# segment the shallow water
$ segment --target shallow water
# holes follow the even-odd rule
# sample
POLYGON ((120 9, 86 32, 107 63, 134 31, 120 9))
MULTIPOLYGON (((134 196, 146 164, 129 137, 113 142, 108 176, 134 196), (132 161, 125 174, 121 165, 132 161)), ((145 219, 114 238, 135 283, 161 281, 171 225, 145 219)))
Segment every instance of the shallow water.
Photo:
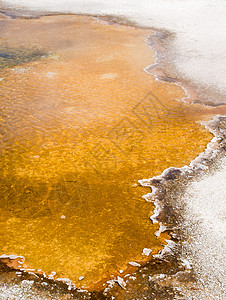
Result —
POLYGON ((202 151, 212 136, 196 122, 214 112, 208 109, 182 104, 183 91, 176 86, 155 81, 153 77, 142 70, 153 61, 153 54, 143 40, 152 32, 123 26, 107 25, 89 17, 55 16, 32 20, 18 19, 9 19, 1 20, 1 32, 0 49, 9 49, 15 56, 5 57, 0 73, 1 97, 1 198, 1 225, 2 233, 0 243, 1 253, 23 255, 28 268, 41 269, 48 274, 52 271, 56 271, 56 277, 68 277, 78 285, 84 285, 90 288, 97 287, 96 283, 121 269, 127 269, 129 260, 141 262, 149 259, 142 254, 143 248, 151 248, 154 255, 164 246, 164 238, 154 236, 158 226, 151 223, 149 218, 153 210, 153 205, 140 197, 147 191, 137 185, 137 180, 157 175, 170 166, 180 167, 188 163, 202 151), (19 49, 26 49, 21 56, 16 55, 19 49), (85 276, 84 280, 79 281, 79 276, 85 276), (42 53, 40 57, 32 53, 42 53))
MULTIPOLYGON (((167 67, 167 71, 170 76, 189 79, 195 86, 197 91, 202 96, 198 99, 203 102, 209 102, 217 104, 221 103, 225 103, 226 87, 225 88, 226 74, 225 68, 226 62, 225 54, 226 50, 226 35, 225 26, 226 4, 224 0, 160 0, 140 0, 138 5, 137 0, 116 0, 112 1, 98 0, 50 0, 47 2, 43 0, 36 1, 32 0, 3 0, 2 3, 10 8, 20 8, 33 10, 36 15, 39 11, 48 12, 98 14, 106 15, 107 14, 126 17, 142 26, 153 27, 170 31, 171 34, 167 43, 163 44, 164 52, 163 60, 167 67)), ((25 14, 30 15, 26 11, 25 14)))

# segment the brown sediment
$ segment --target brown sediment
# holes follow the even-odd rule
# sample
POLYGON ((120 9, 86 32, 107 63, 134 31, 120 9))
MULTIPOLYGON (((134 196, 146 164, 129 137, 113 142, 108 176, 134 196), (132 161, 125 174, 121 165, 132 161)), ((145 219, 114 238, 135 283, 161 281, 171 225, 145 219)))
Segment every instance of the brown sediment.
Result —
POLYGON ((1 163, 1 227, 4 231, 0 241, 2 253, 24 255, 27 268, 41 269, 48 274, 56 270, 56 277, 67 277, 77 285, 95 289, 102 287, 102 279, 107 280, 121 269, 127 272, 129 261, 146 262, 151 256, 145 259, 142 253, 143 248, 152 248, 152 255, 157 253, 164 247, 166 235, 156 237, 155 233, 158 229, 158 224, 151 224, 149 219, 155 206, 141 198, 146 190, 136 185, 138 179, 156 176, 170 166, 181 167, 188 163, 204 150, 212 135, 196 122, 207 118, 216 113, 217 108, 206 108, 195 105, 182 104, 181 99, 186 95, 180 87, 167 83, 156 82, 154 78, 143 71, 146 66, 154 63, 154 54, 143 41, 153 32, 136 28, 103 24, 90 17, 72 16, 51 16, 35 19, 2 19, 0 49, 11 49, 15 55, 13 69, 6 57, 0 76, 2 110, 1 115, 2 128, 1 163), (27 49, 21 59, 16 55, 19 48, 27 49), (34 50, 43 54, 37 59, 33 59, 34 50), (85 276, 84 280, 80 281, 79 276, 85 276))

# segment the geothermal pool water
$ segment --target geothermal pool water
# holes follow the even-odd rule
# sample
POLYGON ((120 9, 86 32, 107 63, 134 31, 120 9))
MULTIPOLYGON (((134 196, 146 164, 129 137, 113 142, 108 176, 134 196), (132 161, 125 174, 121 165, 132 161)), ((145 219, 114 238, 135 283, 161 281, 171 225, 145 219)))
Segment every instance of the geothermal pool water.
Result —
POLYGON ((78 286, 85 286, 92 289, 98 287, 98 282, 121 270, 126 270, 130 261, 143 262, 151 258, 143 255, 143 248, 150 248, 155 255, 164 245, 166 236, 156 237, 157 224, 152 224, 149 218, 153 212, 153 204, 147 202, 141 197, 147 190, 137 185, 137 180, 157 175, 170 166, 181 167, 188 163, 204 150, 212 135, 197 122, 209 117, 215 110, 193 105, 183 104, 182 99, 185 95, 182 89, 172 84, 159 82, 142 70, 153 62, 153 51, 144 43, 152 31, 123 26, 106 24, 90 17, 70 16, 51 16, 35 19, 14 19, 2 17, 1 22, 0 56, 1 114, 1 199, 1 228, 3 232, 0 239, 1 253, 25 256, 27 268, 41 270, 47 274, 56 271, 56 278, 63 277, 69 278, 78 286), (79 280, 79 276, 84 276, 84 280, 79 280))
MULTIPOLYGON (((44 12, 51 13, 76 13, 93 14, 121 16, 125 17, 141 26, 152 27, 170 32, 169 39, 164 40, 164 49, 165 55, 160 62, 165 64, 164 68, 170 76, 188 79, 201 95, 198 99, 203 102, 221 103, 225 103, 226 87, 225 88, 226 74, 225 70, 226 60, 225 54, 226 48, 226 35, 225 26, 226 4, 225 0, 139 0, 119 0, 51 0, 47 1, 43 0, 1 0, 2 7, 6 6, 6 11, 18 9, 23 9, 21 14, 28 15, 36 15, 44 12)), ((17 10, 16 14, 20 14, 20 10, 17 10)))

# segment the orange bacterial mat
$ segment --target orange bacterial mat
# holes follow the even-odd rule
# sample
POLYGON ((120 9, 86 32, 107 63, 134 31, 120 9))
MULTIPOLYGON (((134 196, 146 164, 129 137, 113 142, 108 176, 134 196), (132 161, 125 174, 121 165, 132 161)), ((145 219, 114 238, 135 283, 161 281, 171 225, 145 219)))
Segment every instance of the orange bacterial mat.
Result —
POLYGON ((52 270, 56 272, 55 278, 69 278, 78 286, 84 286, 91 289, 97 287, 97 283, 122 269, 126 270, 130 261, 141 262, 151 258, 151 255, 161 250, 165 243, 163 237, 156 237, 154 233, 158 230, 158 224, 152 224, 149 218, 153 213, 153 204, 146 202, 141 196, 150 191, 137 185, 139 179, 147 178, 157 175, 170 166, 180 167, 188 163, 204 150, 212 135, 199 125, 198 121, 205 115, 210 114, 210 110, 181 103, 185 93, 178 87, 172 84, 155 81, 154 77, 142 70, 153 62, 154 52, 145 44, 145 40, 151 32, 147 30, 104 23, 90 17, 78 16, 49 16, 36 19, 0 19, 1 32, 0 43, 0 118, 1 122, 0 167, 0 224, 2 232, 0 239, 1 254, 24 255, 27 267, 50 274, 52 270), (150 257, 142 254, 144 247, 152 250, 150 257))

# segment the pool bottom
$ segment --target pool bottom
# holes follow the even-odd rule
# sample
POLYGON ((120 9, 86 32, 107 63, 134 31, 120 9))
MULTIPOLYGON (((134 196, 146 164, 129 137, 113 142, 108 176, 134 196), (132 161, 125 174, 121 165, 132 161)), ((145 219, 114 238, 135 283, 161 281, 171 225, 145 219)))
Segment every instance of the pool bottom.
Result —
POLYGON ((9 269, 3 265, 1 270, 2 274, 0 289, 3 297, 12 296, 16 298, 19 294, 30 299, 63 299, 97 299, 112 299, 113 296, 117 299, 155 299, 180 299, 189 294, 195 298, 199 293, 200 288, 197 277, 183 252, 185 243, 188 240, 186 228, 182 228, 184 220, 184 202, 180 200, 183 196, 190 184, 202 175, 215 170, 221 158, 224 157, 225 137, 224 133, 225 129, 224 118, 220 117, 208 124, 212 132, 214 132, 216 139, 209 144, 207 150, 191 163, 190 176, 185 175, 183 172, 171 172, 164 172, 165 176, 161 176, 162 183, 157 183, 157 179, 153 178, 152 181, 157 187, 159 196, 164 193, 164 197, 161 197, 161 201, 164 205, 164 209, 167 214, 159 216, 161 222, 165 222, 167 217, 168 222, 166 230, 171 233, 172 239, 176 243, 171 249, 160 256, 154 258, 137 271, 124 278, 126 285, 124 289, 117 284, 117 276, 101 291, 97 292, 80 291, 72 290, 68 291, 68 285, 61 283, 45 278, 38 277, 30 273, 24 272, 17 272, 9 269), (172 179, 176 174, 176 178, 172 179), (171 174, 170 180, 169 174, 171 174))
MULTIPOLYGON (((132 35, 128 35, 127 29, 111 25, 111 30, 115 30, 115 35, 125 30, 123 41, 125 49, 115 48, 127 56, 126 64, 117 64, 117 71, 112 71, 119 56, 112 56, 112 45, 118 45, 112 37, 110 42, 106 31, 103 39, 111 49, 95 61, 91 52, 85 61, 85 71, 81 77, 73 73, 78 67, 83 71, 84 65, 79 66, 77 57, 73 57, 73 66, 68 58, 74 51, 74 45, 64 38, 63 42, 47 39, 52 52, 56 46, 56 53, 51 52, 40 61, 8 70, 3 71, 3 90, 7 100, 4 112, 12 117, 14 130, 6 131, 10 138, 6 139, 4 157, 4 176, 14 182, 13 186, 3 182, 6 194, 10 191, 13 196, 4 203, 5 216, 12 214, 8 228, 15 228, 15 235, 7 234, 12 240, 20 245, 20 250, 8 250, 4 252, 22 255, 27 251, 25 257, 29 267, 34 267, 34 255, 29 252, 32 245, 35 251, 45 244, 42 239, 48 238, 49 230, 56 233, 55 240, 51 241, 48 253, 60 242, 65 250, 65 243, 54 222, 62 224, 69 222, 72 216, 71 205, 74 205, 73 211, 78 213, 78 222, 75 218, 71 224, 79 223, 79 206, 84 208, 88 203, 90 211, 86 218, 83 232, 87 232, 87 226, 92 227, 93 212, 109 223, 109 215, 100 216, 108 200, 108 209, 113 210, 118 207, 103 191, 107 190, 120 203, 121 199, 120 195, 125 193, 127 201, 117 216, 113 215, 111 222, 121 231, 134 226, 138 210, 141 218, 136 222, 142 229, 147 228, 145 244, 136 249, 138 256, 142 258, 142 248, 152 248, 152 254, 156 254, 164 245, 164 234, 158 238, 154 235, 159 225, 152 225, 149 219, 153 206, 142 199, 143 189, 133 186, 139 178, 158 174, 171 165, 183 166, 179 153, 183 154, 183 162, 188 162, 203 149, 210 138, 209 134, 195 122, 204 116, 213 113, 196 107, 190 108, 179 103, 182 91, 171 85, 169 86, 157 83, 142 71, 142 65, 149 55, 144 49, 143 38, 146 33, 140 30, 138 36, 143 46, 135 46, 134 29, 129 29, 132 35), (78 97, 76 104, 72 96, 78 93, 78 87, 72 85, 78 80, 84 84, 80 92, 93 92, 82 103, 78 97), (103 208, 96 209, 97 205, 90 205, 86 200, 89 195, 103 195, 103 208), (111 185, 118 186, 111 178, 112 173, 117 174, 118 183, 130 188, 119 194, 119 188, 113 190, 111 185), (36 243, 33 236, 25 251, 26 234, 31 228, 35 233, 36 243), (41 225, 47 216, 50 221, 47 226, 39 231, 33 229, 37 226, 39 216, 41 225), (137 58, 137 52, 145 54, 139 65, 132 69, 137 58), (159 248, 153 249, 153 242, 147 245, 150 231, 159 248), (42 177, 47 178, 52 184, 50 188, 42 187, 42 177), (23 202, 21 207, 19 198, 14 201, 18 190, 22 190, 23 202), (45 195, 42 199, 38 195, 33 198, 37 200, 32 207, 29 200, 32 195, 40 194, 45 195), (95 66, 98 61, 97 68, 103 68, 99 74, 89 66, 95 66), (31 174, 36 176, 36 182, 30 184, 29 179, 31 174), (132 214, 128 208, 132 202, 135 209, 132 214), (89 125, 98 117, 97 127, 89 125), (97 146, 102 146, 103 153, 96 152, 97 146), (77 195, 77 184, 75 190, 73 183, 78 184, 81 190, 77 195), (60 182, 55 174, 63 174, 63 178, 60 182), (126 212, 132 217, 132 222, 125 218, 126 212), (11 80, 19 85, 18 89, 11 85, 11 80), (60 144, 70 146, 59 151, 60 144), (94 185, 88 174, 92 174, 96 182, 94 185), (22 116, 22 126, 16 119, 22 116), (37 130, 37 124, 41 124, 43 130, 37 130), (137 190, 131 202, 132 190, 137 190), (129 67, 129 71, 123 72, 124 66, 129 67), (131 48, 137 50, 128 56, 131 48), (128 184, 122 181, 129 176, 128 184), (96 102, 95 109, 92 102, 94 98, 96 102), (19 117, 12 108, 20 112, 19 117), (150 94, 149 87, 156 93, 150 94), (7 147, 13 140, 13 147, 7 147), (193 144, 198 133, 199 139, 193 144), (85 175, 80 177, 82 168, 85 175), (149 89, 144 89, 144 81, 149 89), (134 166, 139 172, 134 174, 134 166), (137 207, 144 206, 144 211, 137 207), (32 141, 26 138, 33 136, 32 141), (105 81, 105 89, 101 88, 105 81), (24 188, 25 181, 29 184, 24 188), (54 145, 54 139, 59 143, 54 145), (102 84, 97 85, 98 79, 102 84), (42 92, 39 96, 40 85, 42 92), (58 101, 54 102, 57 94, 58 101), (87 141, 82 143, 85 136, 87 141), (95 78, 95 85, 91 84, 95 78), (109 126, 109 119, 113 120, 109 126), (109 178, 105 185, 105 178, 109 178), (127 84, 128 77, 131 82, 127 84), (59 50, 59 45, 64 48, 59 50), (62 89, 66 91, 64 96, 62 89), (78 123, 82 120, 82 126, 78 123), (100 178, 97 174, 103 174, 100 178), (74 90, 70 90, 71 85, 74 90), (52 96, 51 91, 55 91, 52 96)), ((59 29, 53 17, 46 17, 43 22, 35 20, 34 30, 42 24, 42 30, 49 26, 59 29)), ((137 237, 143 237, 135 231, 125 235, 128 239, 129 244, 137 245, 137 237)), ((60 255, 63 277, 73 278, 66 273, 69 269, 62 260, 65 257, 69 265, 71 261, 67 257, 60 255)), ((90 37, 101 27, 106 29, 107 25, 93 21, 90 37)), ((128 247, 124 247, 125 262, 141 259, 133 254, 128 258, 128 247)), ((106 242, 100 234, 107 231, 98 229, 96 235, 101 246, 106 242)), ((82 18, 69 17, 65 26, 73 26, 74 20, 82 22, 82 18)), ((9 21, 8 31, 13 34, 13 23, 19 23, 19 20, 9 21)), ((123 265, 117 266, 118 259, 114 257, 114 269, 126 269, 123 265)), ((31 26, 32 20, 23 20, 22 27, 31 26)), ((52 263, 47 261, 48 267, 48 274, 55 269, 52 263)), ((78 261, 73 263, 72 271, 81 265, 78 261)), ((70 225, 66 236, 71 237, 73 229, 70 225)), ((76 280, 85 274, 76 271, 76 280)), ((87 30, 90 20, 83 18, 87 30)), ((40 261, 35 258, 36 270, 40 265, 40 261)), ((71 255, 70 246, 67 242, 67 254, 71 255)), ((57 16, 58 22, 62 22, 63 16, 57 16)), ((5 121, 6 129, 9 124, 6 117, 5 121)), ((5 239, 4 250, 9 241, 5 239)), ((111 279, 112 270, 106 279, 111 279)), ((117 241, 114 247, 120 249, 117 241)), ((88 51, 93 48, 86 44, 88 51)), ((94 247, 98 255, 99 247, 94 247)), ((89 248, 85 252, 89 258, 89 248)), ((93 275, 101 269, 97 267, 93 275)), ((119 235, 118 241, 124 241, 119 235)), ((116 231, 109 229, 115 235, 116 231)), ((44 41, 48 38, 44 34, 44 41)), ((61 228, 65 234, 65 228, 61 228)))

